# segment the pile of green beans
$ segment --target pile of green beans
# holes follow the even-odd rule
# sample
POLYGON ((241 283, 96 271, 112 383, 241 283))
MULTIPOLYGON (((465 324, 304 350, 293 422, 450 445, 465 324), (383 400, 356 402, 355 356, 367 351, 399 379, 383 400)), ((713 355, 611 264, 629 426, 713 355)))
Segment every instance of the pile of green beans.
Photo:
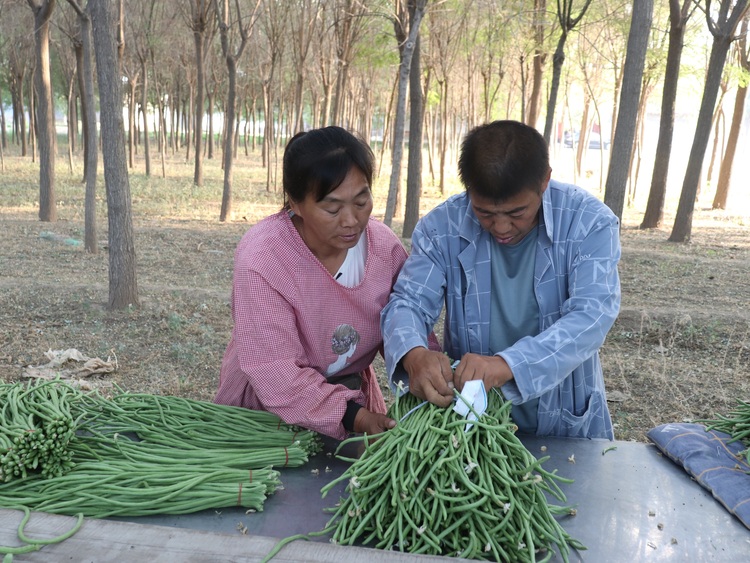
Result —
POLYGON ((716 414, 714 419, 697 420, 696 422, 702 423, 706 425, 707 430, 715 430, 723 432, 731 436, 729 443, 735 442, 739 442, 748 448, 744 452, 747 461, 750 465, 750 402, 738 399, 737 406, 726 415, 720 414, 716 414))
POLYGON ((70 388, 66 386, 59 386, 52 382, 41 382, 26 386, 15 384, 0 384, 0 458, 0 482, 26 478, 29 474, 38 473, 46 477, 62 475, 72 467, 71 453, 68 448, 68 444, 75 434, 76 422, 71 414, 69 400, 70 388))
POLYGON ((183 514, 205 509, 238 506, 261 511, 264 500, 281 486, 277 467, 295 467, 306 463, 309 456, 320 449, 322 442, 316 433, 285 424, 274 414, 174 397, 126 393, 118 389, 113 397, 107 399, 97 392, 84 392, 60 380, 2 385, 3 415, 15 423, 7 425, 12 430, 22 428, 3 453, 14 465, 2 466, 3 476, 19 477, 0 484, 0 506, 22 508, 27 507, 46 512, 71 515, 81 513, 88 517, 137 516, 148 514, 183 514), (14 422, 17 413, 33 413, 32 422, 44 420, 66 420, 65 433, 57 436, 65 440, 54 447, 58 470, 34 471, 19 469, 16 459, 28 460, 29 454, 19 448, 15 440, 28 440, 27 435, 36 435, 37 430, 14 422))
POLYGON ((389 415, 399 421, 395 428, 379 436, 374 442, 366 441, 363 455, 355 460, 343 475, 322 488, 323 497, 340 481, 347 481, 348 496, 339 502, 326 528, 332 532, 332 542, 340 544, 360 544, 415 553, 501 561, 537 561, 551 558, 556 547, 566 562, 571 549, 586 549, 562 528, 554 516, 571 513, 570 508, 549 504, 546 493, 564 503, 566 498, 558 484, 572 482, 542 468, 547 458, 536 459, 516 437, 516 427, 509 418, 511 404, 496 393, 489 393, 488 410, 465 432, 466 420, 449 408, 440 408, 408 394, 401 396, 390 409, 389 415))

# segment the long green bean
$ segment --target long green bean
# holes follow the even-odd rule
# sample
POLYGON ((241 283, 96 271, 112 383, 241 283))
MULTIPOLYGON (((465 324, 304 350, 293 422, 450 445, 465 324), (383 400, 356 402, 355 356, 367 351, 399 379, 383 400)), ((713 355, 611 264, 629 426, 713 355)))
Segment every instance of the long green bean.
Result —
POLYGON ((44 545, 48 545, 62 542, 77 533, 83 523, 83 514, 79 513, 75 524, 71 529, 56 537, 50 538, 31 538, 26 535, 25 528, 31 516, 29 508, 21 505, 20 509, 24 514, 20 523, 17 529, 17 534, 20 540, 26 544, 18 547, 0 546, 0 554, 4 554, 3 563, 11 563, 13 560, 13 556, 32 552, 41 549, 44 545))

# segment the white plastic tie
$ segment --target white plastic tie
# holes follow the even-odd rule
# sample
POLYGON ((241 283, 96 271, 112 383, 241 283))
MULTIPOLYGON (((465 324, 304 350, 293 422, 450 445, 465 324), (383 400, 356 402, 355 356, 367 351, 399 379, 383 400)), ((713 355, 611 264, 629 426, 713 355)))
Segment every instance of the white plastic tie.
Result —
POLYGON ((486 411, 487 405, 487 395, 484 384, 482 380, 472 380, 465 383, 462 390, 457 398, 453 410, 461 416, 465 417, 468 421, 464 428, 467 433, 473 426, 473 422, 486 411))

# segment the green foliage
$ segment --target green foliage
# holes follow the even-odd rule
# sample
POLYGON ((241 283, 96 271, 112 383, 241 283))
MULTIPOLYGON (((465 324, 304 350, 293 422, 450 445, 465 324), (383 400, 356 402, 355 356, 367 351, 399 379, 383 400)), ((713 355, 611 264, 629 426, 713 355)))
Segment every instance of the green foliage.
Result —
POLYGON ((183 316, 177 313, 172 312, 168 315, 167 319, 167 323, 170 331, 175 332, 180 332, 185 324, 187 323, 187 319, 183 316))

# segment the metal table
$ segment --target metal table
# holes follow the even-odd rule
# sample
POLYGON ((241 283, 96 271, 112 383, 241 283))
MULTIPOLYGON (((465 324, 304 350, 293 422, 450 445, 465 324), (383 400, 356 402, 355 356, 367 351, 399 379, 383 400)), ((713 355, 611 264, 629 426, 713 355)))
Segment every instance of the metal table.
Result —
MULTIPOLYGON (((665 457, 652 445, 634 442, 521 437, 535 457, 550 456, 544 467, 576 481, 561 485, 569 503, 577 506, 577 515, 562 518, 561 523, 570 534, 587 546, 588 550, 571 554, 571 561, 616 562, 647 561, 750 561, 750 532, 681 468, 665 457)), ((284 488, 267 499, 262 512, 250 513, 239 507, 210 510, 188 515, 143 517, 90 522, 92 531, 99 524, 107 530, 86 536, 86 529, 59 545, 48 546, 33 556, 18 557, 16 561, 52 561, 50 554, 69 552, 107 553, 114 550, 112 539, 122 532, 130 543, 110 559, 90 557, 65 557, 65 561, 136 561, 146 552, 150 561, 189 560, 172 554, 159 559, 161 539, 169 536, 170 546, 180 538, 191 538, 195 546, 215 555, 203 557, 196 552, 190 561, 259 561, 275 544, 275 539, 322 530, 330 517, 324 508, 333 506, 346 487, 343 482, 325 498, 321 498, 320 489, 333 478, 342 474, 348 464, 330 456, 335 444, 328 442, 325 451, 300 468, 280 469, 284 488)), ((310 542, 295 542, 282 551, 276 561, 351 561, 366 557, 371 561, 404 561, 434 559, 391 552, 329 545, 325 536, 310 542)), ((0 510, 0 544, 13 545, 18 516, 7 514, 15 511, 0 510)), ((350 449, 345 454, 357 454, 350 449)))
MULTIPOLYGON (((549 438, 522 436, 522 441, 536 457, 551 456, 544 466, 547 470, 557 469, 559 475, 574 479, 574 483, 561 485, 569 503, 577 507, 577 515, 561 519, 564 529, 589 548, 570 558, 588 561, 629 562, 647 558, 651 561, 731 561, 750 560, 750 531, 720 505, 709 492, 693 481, 686 472, 660 453, 653 445, 635 442, 549 438)), ((267 499, 263 512, 248 514, 242 509, 232 508, 181 516, 144 517, 130 520, 137 522, 238 534, 238 528, 247 527, 247 533, 280 538, 322 530, 330 516, 322 510, 332 506, 344 492, 344 482, 322 499, 319 490, 334 477, 342 474, 348 464, 330 456, 334 445, 327 442, 325 452, 314 457, 303 468, 281 469, 281 478, 285 488, 267 499)), ((325 536, 316 541, 328 541, 325 536)), ((351 449, 344 453, 351 456, 351 449)))

